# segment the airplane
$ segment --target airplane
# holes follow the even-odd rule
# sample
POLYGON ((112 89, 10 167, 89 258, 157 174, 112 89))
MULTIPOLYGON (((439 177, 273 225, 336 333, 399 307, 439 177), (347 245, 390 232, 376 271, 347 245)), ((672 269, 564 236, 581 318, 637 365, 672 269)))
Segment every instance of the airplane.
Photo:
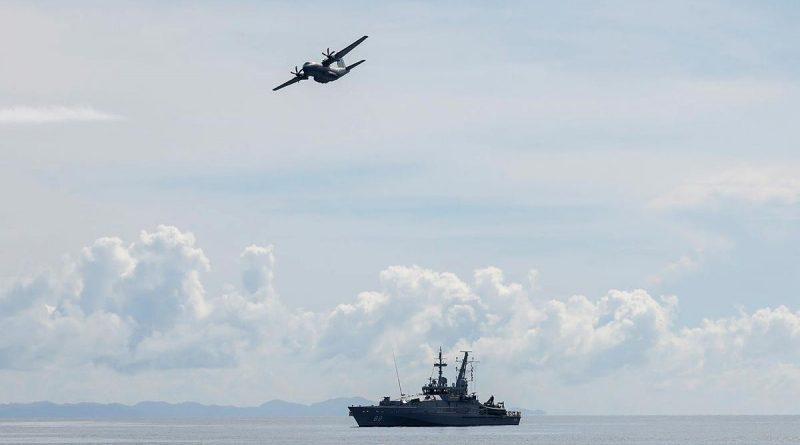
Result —
POLYGON ((311 77, 318 83, 326 83, 337 80, 365 61, 361 60, 351 65, 347 66, 342 58, 358 45, 368 38, 368 36, 363 36, 338 52, 331 52, 329 47, 323 54, 326 58, 320 63, 308 62, 304 63, 302 69, 298 70, 296 65, 295 70, 290 72, 296 77, 274 88, 273 92, 280 89, 311 77), (336 61, 336 67, 330 66, 336 61))

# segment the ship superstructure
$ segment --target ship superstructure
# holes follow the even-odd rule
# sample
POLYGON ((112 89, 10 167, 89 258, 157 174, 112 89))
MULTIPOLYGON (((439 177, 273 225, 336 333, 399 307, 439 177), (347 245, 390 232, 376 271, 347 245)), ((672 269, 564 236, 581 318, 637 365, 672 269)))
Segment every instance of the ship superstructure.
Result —
POLYGON ((397 400, 386 396, 377 405, 367 406, 349 406, 349 415, 354 417, 360 427, 398 426, 469 426, 492 425, 518 425, 521 418, 520 412, 506 410, 503 402, 495 403, 492 395, 484 404, 479 401, 476 392, 470 393, 467 377, 467 366, 473 363, 469 359, 469 351, 464 351, 455 383, 449 384, 443 370, 447 365, 444 360, 440 349, 434 367, 438 369, 438 378, 431 377, 426 384, 422 386, 422 392, 415 395, 401 395, 397 400))

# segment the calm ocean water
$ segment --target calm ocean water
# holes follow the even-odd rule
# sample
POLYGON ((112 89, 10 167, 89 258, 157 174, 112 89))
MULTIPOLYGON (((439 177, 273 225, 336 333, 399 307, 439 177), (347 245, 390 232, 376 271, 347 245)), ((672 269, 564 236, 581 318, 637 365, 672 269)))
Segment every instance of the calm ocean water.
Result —
POLYGON ((350 417, 337 418, 191 419, 124 419, 100 420, 0 419, 0 444, 25 443, 48 444, 247 444, 254 443, 285 444, 444 444, 448 445, 471 444, 699 444, 800 444, 800 416, 606 416, 545 416, 525 418, 520 426, 455 428, 357 428, 350 417))

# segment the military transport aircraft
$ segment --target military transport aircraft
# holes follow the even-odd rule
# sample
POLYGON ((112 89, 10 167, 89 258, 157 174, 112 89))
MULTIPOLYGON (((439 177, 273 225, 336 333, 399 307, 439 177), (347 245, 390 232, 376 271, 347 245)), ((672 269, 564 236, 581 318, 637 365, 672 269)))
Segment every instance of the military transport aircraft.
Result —
POLYGON ((287 86, 312 77, 316 82, 325 83, 337 80, 348 73, 354 68, 366 60, 361 60, 351 65, 347 66, 342 58, 354 48, 365 40, 369 36, 364 36, 338 52, 331 52, 329 47, 323 54, 326 58, 320 63, 308 62, 304 63, 302 69, 298 70, 297 65, 291 73, 296 77, 274 88, 273 91, 276 91, 287 86), (336 67, 331 67, 332 63, 336 61, 336 67))

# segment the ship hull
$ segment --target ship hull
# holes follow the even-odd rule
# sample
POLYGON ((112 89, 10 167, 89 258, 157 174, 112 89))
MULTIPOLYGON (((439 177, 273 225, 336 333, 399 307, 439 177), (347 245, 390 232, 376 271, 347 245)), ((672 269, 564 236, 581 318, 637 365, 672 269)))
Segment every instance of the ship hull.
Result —
POLYGON ((397 427, 401 426, 414 427, 477 426, 519 425, 521 417, 517 416, 480 414, 476 413, 438 412, 408 407, 390 407, 376 406, 356 407, 349 407, 350 413, 360 427, 397 427))

